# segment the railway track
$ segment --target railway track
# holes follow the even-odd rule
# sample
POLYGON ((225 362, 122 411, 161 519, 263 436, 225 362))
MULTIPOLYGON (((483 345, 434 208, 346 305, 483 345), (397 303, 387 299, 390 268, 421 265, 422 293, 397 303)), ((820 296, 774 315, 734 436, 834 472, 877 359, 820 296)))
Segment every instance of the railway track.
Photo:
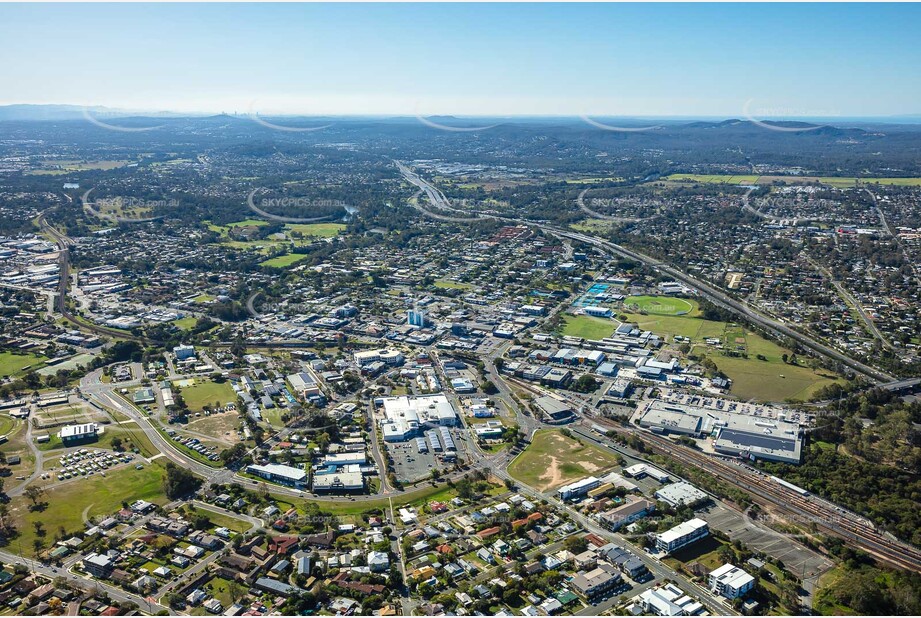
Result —
MULTIPOLYGON (((759 474, 747 472, 713 457, 683 447, 667 439, 653 434, 643 433, 641 438, 656 451, 673 458, 682 463, 713 473, 717 476, 750 493, 756 501, 765 502, 778 509, 795 517, 806 519, 821 529, 872 555, 881 562, 910 571, 921 572, 921 550, 902 542, 894 541, 878 531, 868 522, 854 520, 816 502, 759 474)), ((628 431, 618 427, 611 427, 615 430, 628 431)))

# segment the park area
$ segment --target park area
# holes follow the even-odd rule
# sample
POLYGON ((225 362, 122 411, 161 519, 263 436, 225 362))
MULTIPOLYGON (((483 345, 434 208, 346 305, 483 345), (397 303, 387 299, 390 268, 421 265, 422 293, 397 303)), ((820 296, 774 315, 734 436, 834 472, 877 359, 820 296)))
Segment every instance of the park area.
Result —
POLYGON ((531 443, 508 467, 509 474, 516 479, 543 492, 557 488, 590 475, 596 475, 612 468, 619 463, 617 456, 594 446, 586 444, 577 438, 564 435, 562 430, 538 430, 534 435, 531 443))
POLYGON ((237 396, 229 381, 217 382, 212 380, 198 378, 193 385, 186 386, 174 382, 174 387, 181 386, 180 393, 189 410, 193 412, 201 411, 206 407, 219 407, 231 402, 236 402, 237 396))

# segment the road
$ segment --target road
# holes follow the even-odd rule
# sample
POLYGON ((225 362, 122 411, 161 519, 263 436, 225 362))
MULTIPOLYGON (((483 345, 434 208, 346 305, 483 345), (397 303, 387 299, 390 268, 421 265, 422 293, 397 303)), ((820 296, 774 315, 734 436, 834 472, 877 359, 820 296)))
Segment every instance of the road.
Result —
POLYGON ((58 577, 66 579, 74 586, 84 590, 101 589, 113 600, 123 603, 131 602, 152 615, 164 610, 168 611, 172 615, 176 615, 171 610, 156 603, 152 603, 146 598, 94 579, 88 577, 75 574, 67 569, 60 568, 44 564, 32 559, 24 559, 16 554, 0 550, 0 559, 6 564, 25 564, 32 572, 40 574, 52 580, 58 577))

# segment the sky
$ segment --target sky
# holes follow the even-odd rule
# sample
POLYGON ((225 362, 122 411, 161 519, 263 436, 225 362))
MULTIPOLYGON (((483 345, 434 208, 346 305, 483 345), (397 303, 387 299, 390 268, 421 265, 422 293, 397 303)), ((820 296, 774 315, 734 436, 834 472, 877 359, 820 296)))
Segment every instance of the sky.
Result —
POLYGON ((531 4, 0 4, 0 104, 47 103, 104 106, 126 109, 272 114, 495 115, 862 117, 921 113, 921 4, 531 4))

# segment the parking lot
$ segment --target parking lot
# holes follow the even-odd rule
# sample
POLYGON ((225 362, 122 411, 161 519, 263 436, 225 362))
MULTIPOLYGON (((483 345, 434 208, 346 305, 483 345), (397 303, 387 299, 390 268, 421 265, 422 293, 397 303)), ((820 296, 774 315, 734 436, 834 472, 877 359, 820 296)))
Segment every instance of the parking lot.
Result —
POLYGON ((63 456, 59 460, 58 465, 51 468, 52 472, 48 476, 54 475, 59 482, 82 476, 91 476, 97 473, 105 477, 105 470, 121 465, 130 463, 134 460, 135 456, 129 453, 121 453, 110 451, 84 448, 63 456))
MULTIPOLYGON (((430 476, 433 469, 445 470, 455 463, 445 458, 444 453, 434 452, 426 438, 426 443, 429 448, 427 453, 420 453, 415 438, 411 438, 405 442, 393 443, 387 443, 386 447, 393 460, 393 467, 398 480, 402 482, 409 482, 430 476)), ((452 429, 451 433, 457 448, 457 459, 465 459, 465 443, 457 429, 452 429)))
POLYGON ((711 505, 698 512, 709 523, 710 527, 726 533, 733 541, 738 540, 751 549, 763 552, 781 560, 789 572, 799 577, 804 576, 810 578, 834 566, 829 560, 799 544, 787 536, 762 525, 758 525, 738 512, 721 505, 711 505))

